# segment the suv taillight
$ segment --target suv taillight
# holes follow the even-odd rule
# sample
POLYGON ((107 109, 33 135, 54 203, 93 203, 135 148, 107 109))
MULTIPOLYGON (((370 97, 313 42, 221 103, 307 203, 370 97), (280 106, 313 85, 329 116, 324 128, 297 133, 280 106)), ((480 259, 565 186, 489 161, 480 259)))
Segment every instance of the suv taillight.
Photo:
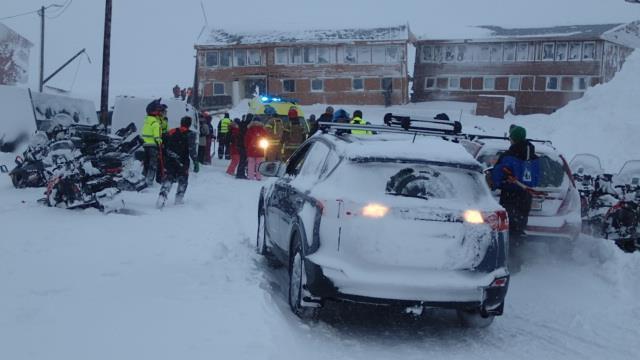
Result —
POLYGON ((489 213, 483 213, 483 217, 485 222, 490 225, 491 229, 495 231, 508 231, 509 227, 509 222, 507 212, 503 210, 489 213))

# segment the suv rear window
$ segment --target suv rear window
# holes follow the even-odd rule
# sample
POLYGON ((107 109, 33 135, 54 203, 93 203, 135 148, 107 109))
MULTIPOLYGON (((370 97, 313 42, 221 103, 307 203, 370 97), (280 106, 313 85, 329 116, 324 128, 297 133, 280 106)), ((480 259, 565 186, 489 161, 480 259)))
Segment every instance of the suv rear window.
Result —
POLYGON ((372 194, 382 194, 392 196, 417 198, 426 200, 435 199, 456 199, 468 202, 476 201, 488 193, 483 183, 484 179, 479 172, 462 168, 416 163, 392 163, 370 162, 358 163, 351 162, 340 167, 336 175, 340 180, 341 187, 361 193, 372 194))

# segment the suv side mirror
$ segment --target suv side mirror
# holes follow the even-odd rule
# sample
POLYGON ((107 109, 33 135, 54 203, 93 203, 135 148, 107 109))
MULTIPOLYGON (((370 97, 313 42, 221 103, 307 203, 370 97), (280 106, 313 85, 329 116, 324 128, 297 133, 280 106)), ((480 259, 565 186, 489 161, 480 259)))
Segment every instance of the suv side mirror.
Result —
POLYGON ((258 170, 258 172, 262 175, 266 177, 275 177, 279 176, 279 171, 282 166, 282 163, 277 161, 273 161, 271 162, 263 162, 259 165, 258 170))

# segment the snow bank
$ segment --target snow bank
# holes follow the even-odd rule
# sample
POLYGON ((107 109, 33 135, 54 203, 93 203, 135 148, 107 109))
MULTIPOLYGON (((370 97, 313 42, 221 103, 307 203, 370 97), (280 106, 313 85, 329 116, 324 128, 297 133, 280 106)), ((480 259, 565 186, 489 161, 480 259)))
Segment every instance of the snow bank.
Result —
POLYGON ((606 171, 618 172, 625 161, 640 158, 640 150, 638 150, 638 136, 640 132, 640 103, 637 98, 640 88, 637 76, 640 72, 640 53, 635 52, 628 58, 620 72, 608 83, 596 86, 588 90, 582 98, 571 102, 565 107, 550 115, 537 115, 508 117, 515 122, 532 129, 531 133, 551 139, 556 146, 567 155, 569 161, 575 154, 584 153, 592 153, 600 157, 603 166, 606 171))

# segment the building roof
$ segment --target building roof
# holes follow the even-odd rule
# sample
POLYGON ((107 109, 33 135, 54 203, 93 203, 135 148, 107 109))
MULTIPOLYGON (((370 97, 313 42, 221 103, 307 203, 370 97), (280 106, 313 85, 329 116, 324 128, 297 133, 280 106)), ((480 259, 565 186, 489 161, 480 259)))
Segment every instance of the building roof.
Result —
POLYGON ((33 43, 32 43, 27 39, 22 36, 7 26, 2 23, 0 23, 0 42, 3 42, 8 41, 12 38, 19 38, 23 45, 27 47, 33 47, 33 43))
POLYGON ((343 43, 397 41, 409 41, 410 33, 408 25, 400 25, 402 26, 372 28, 368 29, 349 29, 282 31, 243 32, 231 33, 221 29, 211 28, 204 28, 196 42, 196 47, 201 46, 212 46, 221 47, 243 45, 268 44, 278 44, 280 43, 289 44, 329 43, 334 44, 343 43))
POLYGON ((448 38, 440 36, 436 37, 426 34, 418 37, 418 41, 471 41, 478 42, 489 41, 487 42, 523 39, 531 40, 536 39, 588 40, 602 39, 630 47, 640 47, 640 20, 626 24, 619 23, 605 24, 577 25, 530 28, 505 28, 498 26, 489 25, 472 27, 465 36, 461 37, 459 35, 448 38))

